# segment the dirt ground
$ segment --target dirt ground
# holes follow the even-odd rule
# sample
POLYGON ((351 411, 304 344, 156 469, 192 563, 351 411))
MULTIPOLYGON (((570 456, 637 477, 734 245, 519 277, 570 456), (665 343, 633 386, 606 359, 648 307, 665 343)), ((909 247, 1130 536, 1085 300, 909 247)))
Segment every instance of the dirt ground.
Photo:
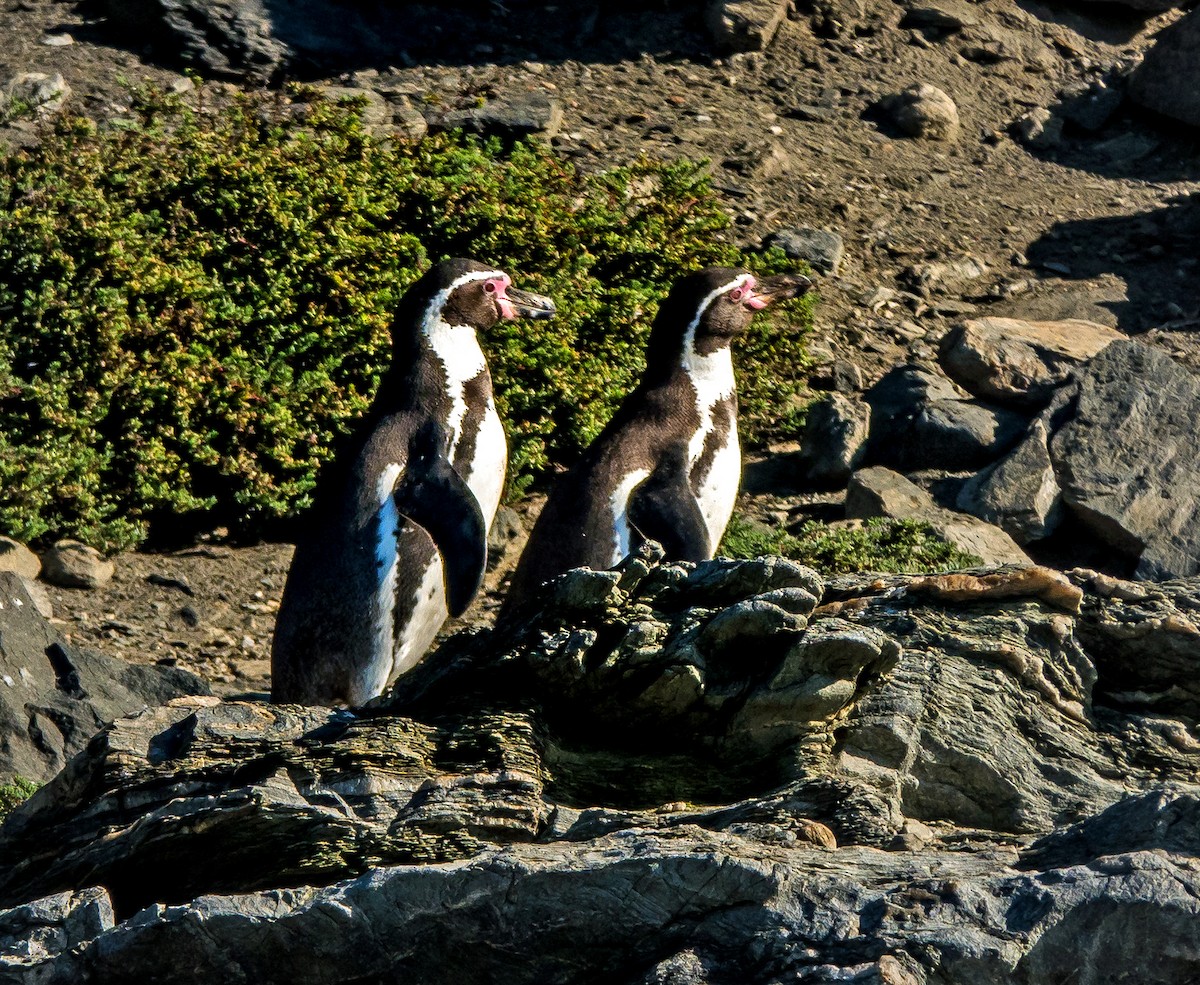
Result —
MULTIPOLYGON (((599 168, 641 156, 706 158, 733 219, 734 236, 754 245, 775 229, 802 225, 839 232, 846 248, 839 270, 821 281, 812 380, 818 387, 837 361, 855 364, 868 382, 904 358, 930 358, 952 322, 968 314, 1087 318, 1155 339, 1176 354, 1196 359, 1200 308, 1200 136, 1108 94, 1179 10, 1149 17, 1110 4, 942 0, 822 0, 811 10, 801 6, 764 52, 716 58, 698 17, 677 5, 609 12, 550 30, 543 24, 558 8, 511 10, 493 3, 496 43, 446 42, 437 61, 409 56, 324 80, 410 94, 414 104, 452 107, 543 88, 562 101, 564 122, 553 144, 583 168, 599 168), (880 99, 918 83, 934 84, 954 99, 961 123, 956 140, 936 141, 902 137, 879 108, 880 99), (1041 106, 1067 119, 1061 141, 1040 150, 1015 137, 1014 122, 1041 106), (947 10, 963 27, 945 27, 947 10)), ((120 556, 112 585, 92 592, 51 590, 57 617, 73 639, 131 659, 173 661, 201 673, 225 693, 265 690, 272 622, 291 551, 286 545, 233 546, 215 540, 177 554, 120 556)), ((71 107, 98 119, 120 113, 128 102, 126 83, 148 77, 168 85, 182 77, 112 31, 101 15, 59 0, 0 0, 0 82, 25 71, 61 72, 72 89, 71 107)), ((33 123, 0 127, 0 139, 13 146, 37 138, 33 123)), ((485 620, 497 597, 478 601, 470 618, 485 620)))

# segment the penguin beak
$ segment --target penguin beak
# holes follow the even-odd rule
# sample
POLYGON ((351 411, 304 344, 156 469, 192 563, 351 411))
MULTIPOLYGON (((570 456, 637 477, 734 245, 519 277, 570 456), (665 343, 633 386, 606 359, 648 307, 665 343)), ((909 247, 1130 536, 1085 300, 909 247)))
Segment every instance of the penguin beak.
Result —
POLYGON ((769 276, 756 281, 753 290, 747 293, 744 303, 757 311, 778 300, 786 300, 804 295, 813 285, 812 281, 804 275, 788 273, 769 276))
POLYGON ((505 318, 513 319, 522 317, 534 319, 545 319, 552 318, 557 311, 552 300, 547 297, 516 289, 510 286, 506 290, 503 300, 509 303, 500 305, 505 318))

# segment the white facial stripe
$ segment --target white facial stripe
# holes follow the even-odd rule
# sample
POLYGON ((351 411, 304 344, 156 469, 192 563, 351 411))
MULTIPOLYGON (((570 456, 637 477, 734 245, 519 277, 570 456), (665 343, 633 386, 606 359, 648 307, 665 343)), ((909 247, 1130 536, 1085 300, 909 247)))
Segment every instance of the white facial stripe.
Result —
POLYGON ((713 302, 722 295, 748 283, 754 279, 752 274, 742 274, 727 284, 713 291, 706 296, 698 308, 695 316, 686 329, 683 348, 683 356, 685 367, 689 356, 692 352, 697 328, 702 317, 713 302))
POLYGON ((422 329, 428 337, 436 324, 444 324, 441 318, 441 312, 450 296, 457 289, 469 283, 492 278, 507 278, 506 274, 498 269, 489 271, 477 271, 462 275, 454 281, 446 288, 436 294, 426 309, 422 325, 422 329))

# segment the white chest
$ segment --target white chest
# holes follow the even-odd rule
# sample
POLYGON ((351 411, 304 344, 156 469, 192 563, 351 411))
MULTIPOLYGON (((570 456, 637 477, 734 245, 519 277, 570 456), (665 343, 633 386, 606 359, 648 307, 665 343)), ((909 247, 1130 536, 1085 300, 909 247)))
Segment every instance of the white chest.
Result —
POLYGON ((466 384, 486 370, 486 361, 473 328, 465 326, 453 326, 439 320, 429 328, 428 335, 433 352, 441 363, 446 377, 446 386, 451 404, 448 425, 451 436, 449 455, 452 460, 462 435, 462 426, 468 410, 465 391, 466 384))
POLYGON ((684 368, 695 391, 695 404, 699 423, 689 442, 689 466, 691 470, 691 485, 708 531, 710 544, 714 552, 732 513, 740 483, 741 465, 740 447, 735 418, 722 423, 728 426, 724 433, 718 433, 714 413, 717 405, 734 397, 736 387, 730 350, 723 348, 713 353, 702 356, 691 350, 684 360, 684 368), (706 463, 697 471, 702 458, 707 458, 706 463))

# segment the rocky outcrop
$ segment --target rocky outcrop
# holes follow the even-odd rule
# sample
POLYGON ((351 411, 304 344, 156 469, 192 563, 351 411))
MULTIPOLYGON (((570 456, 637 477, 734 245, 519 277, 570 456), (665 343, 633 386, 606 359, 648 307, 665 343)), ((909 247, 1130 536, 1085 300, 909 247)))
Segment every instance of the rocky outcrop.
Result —
POLYGON ((497 631, 457 636, 372 707, 355 712, 195 700, 116 722, 0 828, 0 973, 47 982, 269 980, 309 982, 412 980, 732 983, 748 981, 1047 982, 1077 973, 1175 983, 1200 973, 1200 885, 1189 821, 1197 810, 1196 696, 1167 686, 1199 658, 1189 620, 1200 582, 1147 586, 1029 567, 942 575, 823 578, 784 559, 663 565, 640 556, 616 572, 571 572, 558 580, 544 609, 497 631), (1148 958, 1145 934, 1175 943, 1148 958))
POLYGON ((183 695, 210 693, 207 685, 189 673, 175 668, 134 665, 68 645, 39 613, 23 581, 14 573, 0 571, 0 778, 8 779, 15 775, 39 782, 50 779, 108 722, 183 695))

